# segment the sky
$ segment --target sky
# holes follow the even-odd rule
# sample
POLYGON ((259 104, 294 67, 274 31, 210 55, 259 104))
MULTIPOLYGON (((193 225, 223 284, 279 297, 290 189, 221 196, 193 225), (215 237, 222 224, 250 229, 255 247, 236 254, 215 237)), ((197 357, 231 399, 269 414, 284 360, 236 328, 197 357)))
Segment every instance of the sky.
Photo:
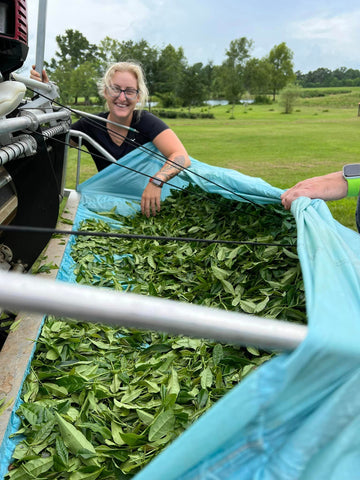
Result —
POLYGON ((44 58, 48 61, 53 57, 57 48, 55 35, 64 35, 67 29, 79 30, 92 43, 97 44, 107 36, 120 41, 145 39, 152 47, 161 49, 170 43, 176 48, 182 47, 189 65, 199 62, 206 64, 211 61, 216 65, 221 64, 231 41, 243 37, 253 40, 252 57, 261 58, 267 55, 274 46, 284 42, 293 52, 294 70, 304 73, 323 67, 332 70, 341 67, 360 69, 360 0, 300 0, 293 2, 286 0, 49 0, 27 0, 29 37, 29 51, 25 67, 35 63, 39 5, 46 5, 46 21, 44 58))

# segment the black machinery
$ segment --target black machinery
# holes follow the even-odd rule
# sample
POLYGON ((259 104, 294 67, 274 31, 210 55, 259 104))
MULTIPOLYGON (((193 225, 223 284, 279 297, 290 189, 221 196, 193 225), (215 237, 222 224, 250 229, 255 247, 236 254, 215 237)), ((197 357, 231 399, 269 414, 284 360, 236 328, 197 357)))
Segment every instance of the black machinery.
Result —
MULTIPOLYGON (((9 225, 54 228, 59 214, 59 207, 64 191, 64 185, 67 136, 70 128, 70 115, 67 109, 54 107, 52 101, 58 97, 58 89, 53 83, 45 84, 21 77, 13 72, 23 65, 28 52, 27 37, 27 9, 25 0, 0 0, 0 225, 9 225)), ((25 271, 31 266, 49 241, 51 234, 35 233, 30 230, 24 232, 8 231, 3 228, 0 232, 0 269, 6 270, 15 269, 25 271)))

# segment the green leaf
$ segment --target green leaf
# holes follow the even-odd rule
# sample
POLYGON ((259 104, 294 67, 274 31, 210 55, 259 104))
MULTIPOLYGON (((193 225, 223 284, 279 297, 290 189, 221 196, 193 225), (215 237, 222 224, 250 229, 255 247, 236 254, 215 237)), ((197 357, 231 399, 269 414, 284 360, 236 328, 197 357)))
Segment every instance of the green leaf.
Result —
POLYGON ((215 277, 220 280, 224 280, 232 273, 229 271, 227 271, 218 267, 215 265, 211 265, 211 270, 215 277))
POLYGON ((43 383, 42 386, 51 394, 58 397, 66 397, 68 394, 68 392, 66 388, 53 383, 43 383))
POLYGON ((124 443, 130 446, 136 446, 145 444, 147 441, 145 436, 143 435, 138 435, 134 433, 121 433, 120 435, 124 443))
POLYGON ((201 381, 201 385, 203 389, 206 389, 211 387, 213 382, 213 375, 210 368, 208 367, 207 367, 201 372, 200 377, 201 381))
POLYGON ((93 467, 89 466, 90 467, 85 467, 81 468, 77 471, 72 473, 69 478, 69 480, 96 480, 102 472, 104 470, 103 466, 102 468, 93 467))
POLYGON ((25 417, 28 422, 32 425, 38 425, 46 422, 52 419, 53 416, 49 409, 43 406, 38 403, 23 403, 19 408, 18 412, 25 417))
MULTIPOLYGON (((30 475, 30 478, 40 478, 41 475, 51 469, 53 465, 53 458, 51 457, 47 457, 43 458, 40 458, 28 461, 27 463, 23 465, 24 471, 30 475)), ((11 478, 15 478, 17 477, 13 477, 11 478)))
POLYGON ((213 358, 214 364, 215 366, 219 364, 223 357, 223 348, 221 344, 216 344, 213 349, 213 358))
POLYGON ((149 442, 155 441, 163 437, 171 431, 173 430, 175 423, 175 418, 174 414, 172 410, 166 410, 159 415, 154 421, 150 427, 149 434, 149 442))
POLYGON ((247 300, 240 300, 240 302, 239 303, 241 308, 244 312, 253 314, 256 310, 256 305, 253 301, 247 300))
POLYGON ((137 409, 136 412, 140 420, 146 425, 150 425, 152 424, 154 420, 154 416, 147 412, 143 410, 137 409))
POLYGON ((62 463, 63 466, 66 467, 68 463, 69 459, 68 451, 62 438, 58 436, 56 438, 56 447, 55 447, 58 458, 62 463))
POLYGON ((113 441, 118 445, 123 445, 124 443, 124 441, 121 436, 123 433, 123 431, 120 425, 117 423, 113 421, 111 421, 111 432, 113 441))
POLYGON ((147 257, 147 261, 151 268, 156 269, 156 264, 154 260, 153 256, 149 255, 147 257))
MULTIPOLYGON (((84 452, 89 452, 96 455, 96 452, 94 447, 78 429, 74 426, 61 417, 58 413, 55 413, 56 420, 57 420, 61 435, 64 443, 73 454, 77 455, 84 452)), ((93 459, 89 459, 89 464, 96 464, 97 462, 93 459)))

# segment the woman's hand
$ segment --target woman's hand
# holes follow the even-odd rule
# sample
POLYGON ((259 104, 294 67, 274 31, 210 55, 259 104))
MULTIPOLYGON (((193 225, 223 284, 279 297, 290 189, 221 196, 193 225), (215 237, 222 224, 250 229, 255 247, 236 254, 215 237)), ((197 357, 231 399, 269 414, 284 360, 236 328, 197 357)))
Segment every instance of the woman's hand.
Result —
POLYGON ((318 198, 326 201, 333 200, 337 200, 346 197, 348 189, 347 181, 344 179, 342 171, 329 174, 304 180, 289 189, 281 195, 281 200, 285 209, 290 209, 292 201, 301 196, 313 199, 318 198))
POLYGON ((30 77, 31 79, 45 83, 49 83, 49 79, 45 70, 42 70, 42 76, 40 76, 40 73, 35 70, 35 65, 33 65, 31 70, 30 71, 30 77))
POLYGON ((161 188, 149 182, 144 191, 142 195, 141 202, 141 208, 142 214, 146 215, 149 218, 151 214, 155 217, 158 212, 160 212, 160 208, 161 188))

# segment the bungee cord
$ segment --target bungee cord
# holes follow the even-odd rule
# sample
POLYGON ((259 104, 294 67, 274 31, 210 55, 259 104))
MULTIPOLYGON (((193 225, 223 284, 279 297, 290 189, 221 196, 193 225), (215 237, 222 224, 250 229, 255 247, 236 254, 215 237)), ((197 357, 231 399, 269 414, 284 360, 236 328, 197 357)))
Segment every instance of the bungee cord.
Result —
MULTIPOLYGON (((130 234, 103 232, 76 230, 65 230, 41 227, 10 225, 0 225, 0 231, 8 231, 38 234, 41 233, 55 235, 64 235, 106 237, 111 237, 127 239, 144 240, 150 240, 166 242, 174 241, 185 242, 205 243, 210 244, 227 244, 261 246, 272 246, 286 248, 296 248, 295 244, 284 244, 278 243, 231 240, 215 239, 204 239, 188 237, 147 235, 139 234, 130 234)), ((144 173, 125 165, 116 163, 114 164, 144 176, 151 178, 151 175, 144 173)), ((166 182, 170 186, 183 192, 187 193, 186 189, 177 186, 166 182)), ((68 143, 56 138, 51 139, 62 144, 69 145, 68 143)), ((205 198, 205 195, 195 191, 193 193, 201 198, 205 198)), ((72 147, 84 153, 89 154, 89 152, 78 147, 72 147)), ((207 201, 213 201, 217 204, 216 200, 206 197, 207 201)), ((41 136, 47 137, 41 132, 36 132, 41 136)), ((248 212, 249 216, 256 216, 254 213, 248 212)), ((106 158, 99 154, 94 154, 102 158, 106 158)))
POLYGON ((170 242, 175 241, 187 243, 227 244, 260 246, 272 246, 286 248, 296 248, 296 245, 292 244, 285 244, 279 243, 232 240, 216 239, 205 239, 188 237, 168 236, 163 236, 139 234, 130 234, 115 232, 104 232, 81 230, 72 230, 58 229, 43 227, 22 226, 16 225, 0 225, 0 231, 18 232, 38 234, 67 235, 97 237, 110 237, 124 239, 147 240, 152 240, 162 242, 170 242))

